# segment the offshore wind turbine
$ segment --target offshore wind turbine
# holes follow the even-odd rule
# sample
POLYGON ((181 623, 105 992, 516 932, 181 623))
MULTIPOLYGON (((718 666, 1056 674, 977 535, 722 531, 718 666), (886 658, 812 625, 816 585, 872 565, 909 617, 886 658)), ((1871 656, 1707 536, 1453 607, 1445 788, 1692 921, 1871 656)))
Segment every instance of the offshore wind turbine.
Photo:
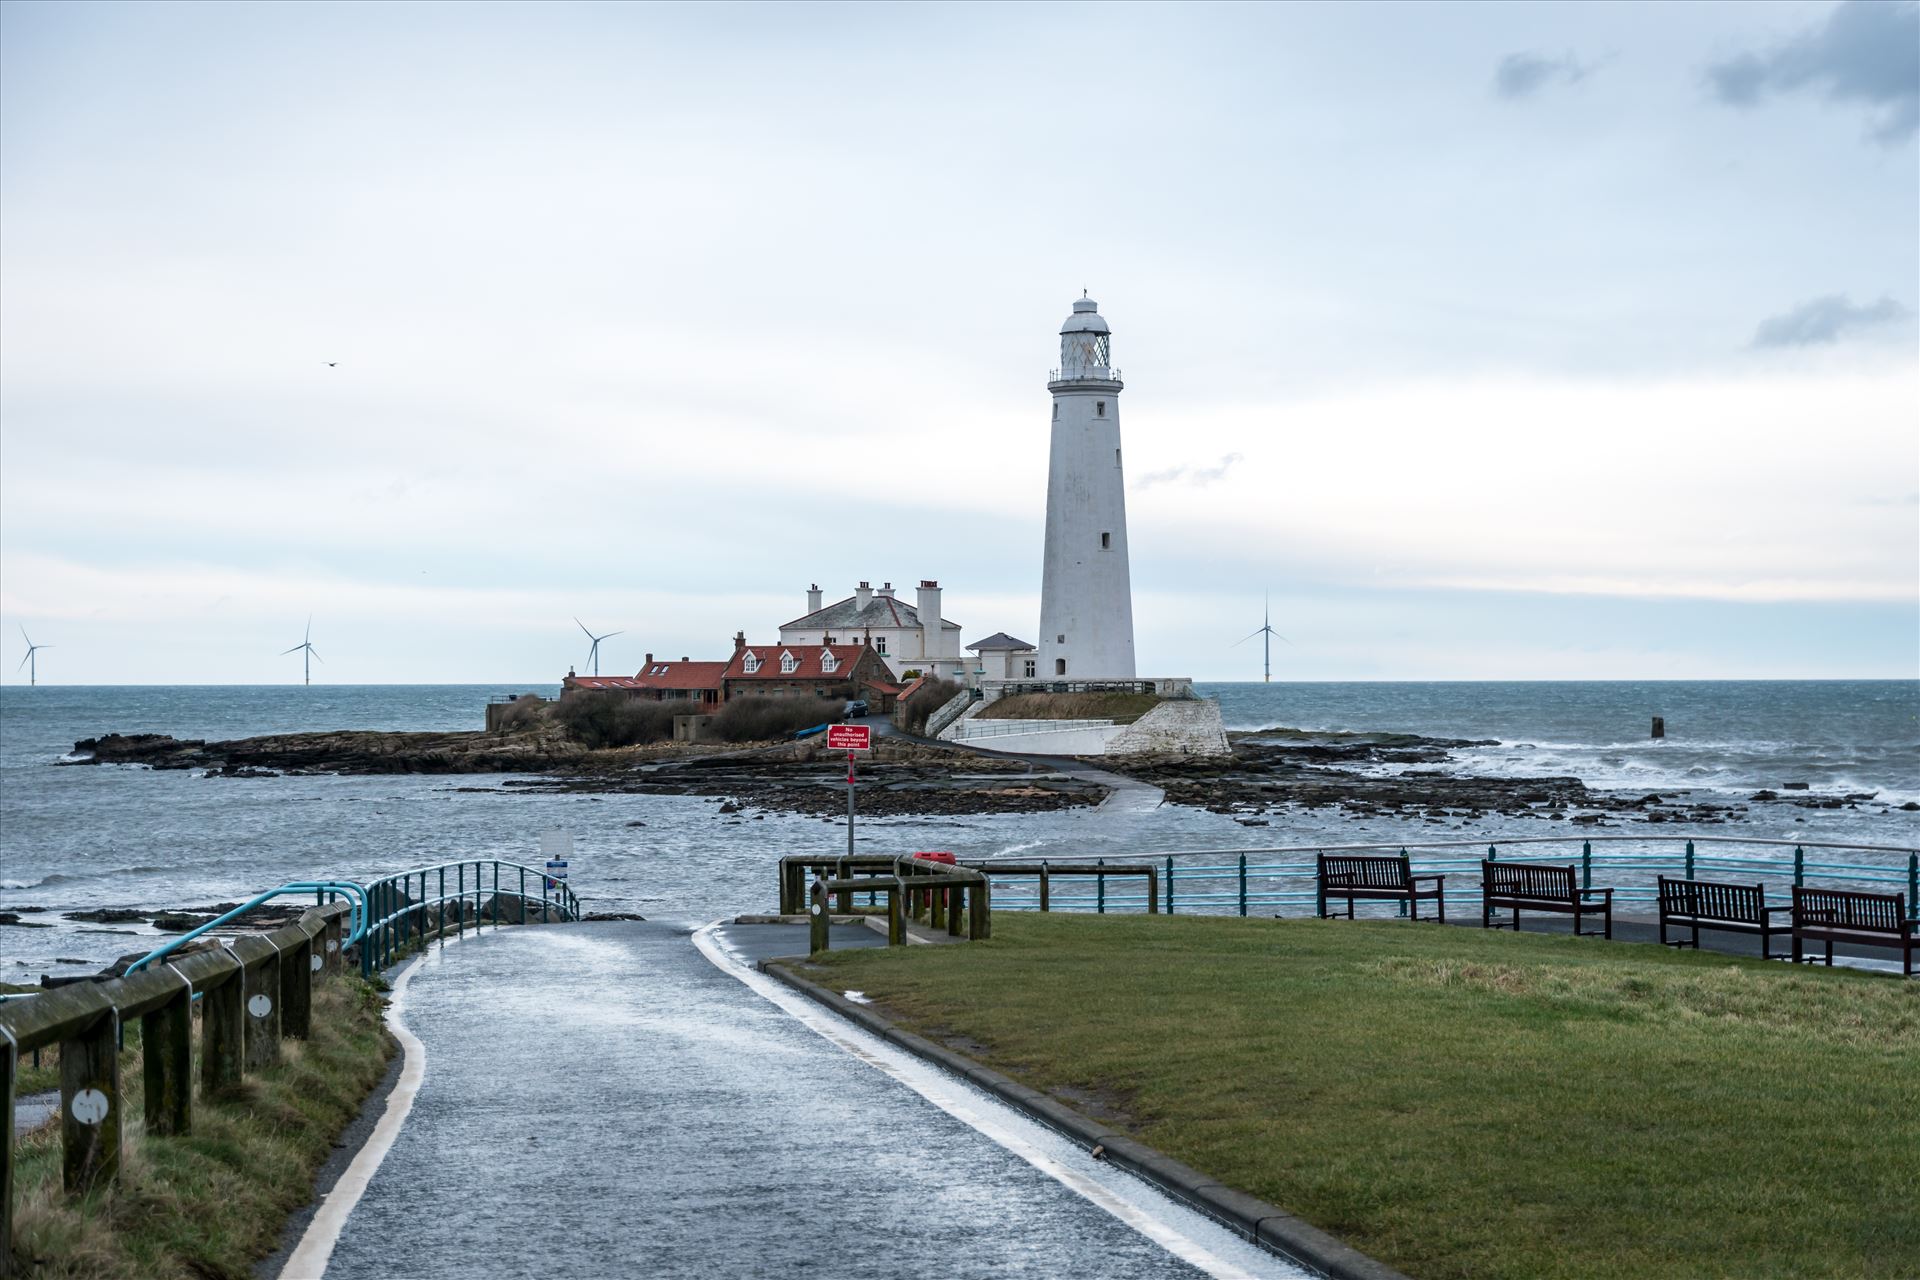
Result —
POLYGON ((33 643, 22 625, 20 629, 28 647, 26 655, 18 669, 23 668, 29 669, 30 677, 30 686, 37 684, 37 663, 35 656, 39 650, 54 646, 44 645, 37 645, 33 643))
POLYGON ((310 614, 302 644, 283 651, 281 657, 296 652, 303 652, 303 683, 310 686, 310 668, 312 660, 320 660, 316 650, 312 646, 310 641, 312 616, 310 614))
POLYGON ((1256 637, 1264 636, 1263 682, 1271 682, 1271 639, 1277 637, 1289 645, 1293 643, 1270 626, 1270 595, 1263 606, 1263 626, 1238 642, 1234 647, 1256 637))
POLYGON ((603 640, 624 633, 619 631, 596 636, 575 616, 574 621, 587 636, 591 642, 587 662, 591 666, 593 675, 598 676, 598 653, 599 645, 603 640))

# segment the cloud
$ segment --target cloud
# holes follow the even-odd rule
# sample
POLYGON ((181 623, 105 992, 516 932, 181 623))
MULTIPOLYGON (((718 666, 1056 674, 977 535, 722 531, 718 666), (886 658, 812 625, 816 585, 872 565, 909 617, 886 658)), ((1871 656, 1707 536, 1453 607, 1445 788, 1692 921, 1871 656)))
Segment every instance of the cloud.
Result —
POLYGON ((1202 488, 1224 479, 1229 471, 1244 460, 1243 455, 1236 452, 1223 455, 1214 466, 1178 466, 1145 474, 1136 484, 1136 489, 1145 489, 1164 484, 1183 484, 1190 487, 1202 488))
POLYGON ((1596 69, 1595 64, 1582 64, 1570 52, 1555 59, 1531 51, 1508 54, 1495 69, 1494 90, 1498 96, 1512 100, 1530 97, 1555 81, 1570 85, 1580 82, 1596 69))
POLYGON ((1756 329, 1751 345, 1755 348, 1797 347, 1833 343, 1851 329, 1881 325, 1907 318, 1913 312, 1888 295, 1871 304, 1855 305, 1845 295, 1828 295, 1809 300, 1785 312, 1765 318, 1756 329))
POLYGON ((1829 101, 1862 103, 1873 111, 1868 137, 1886 146, 1910 140, 1920 126, 1920 3, 1879 0, 1847 0, 1832 11, 1824 23, 1765 53, 1747 52, 1709 67, 1705 78, 1721 103, 1740 108, 1754 108, 1771 96, 1806 90, 1821 91, 1829 101))

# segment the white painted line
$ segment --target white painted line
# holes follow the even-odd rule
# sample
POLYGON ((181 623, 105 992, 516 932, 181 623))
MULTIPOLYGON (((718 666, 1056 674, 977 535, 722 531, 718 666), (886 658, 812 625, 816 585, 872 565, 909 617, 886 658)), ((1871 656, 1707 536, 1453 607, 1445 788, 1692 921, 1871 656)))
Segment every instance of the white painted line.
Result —
POLYGON ((385 1110, 371 1135, 327 1194, 280 1273, 280 1280, 321 1280, 348 1219, 398 1135, 409 1114, 424 1077, 426 1058, 424 1046, 401 1021, 405 998, 412 976, 435 952, 429 951, 405 967, 394 985, 384 1020, 403 1048, 403 1064, 399 1078, 387 1098, 385 1110))
POLYGON ((1175 1202, 1147 1183, 1077 1150, 1055 1133, 973 1086, 855 1026, 762 973, 738 956, 716 932, 727 922, 722 919, 694 933, 693 942, 711 962, 833 1044, 904 1085, 1184 1261, 1218 1280, 1304 1280, 1309 1274, 1245 1240, 1201 1214, 1175 1202), (1069 1158, 1054 1155, 1047 1147, 1073 1150, 1069 1158))

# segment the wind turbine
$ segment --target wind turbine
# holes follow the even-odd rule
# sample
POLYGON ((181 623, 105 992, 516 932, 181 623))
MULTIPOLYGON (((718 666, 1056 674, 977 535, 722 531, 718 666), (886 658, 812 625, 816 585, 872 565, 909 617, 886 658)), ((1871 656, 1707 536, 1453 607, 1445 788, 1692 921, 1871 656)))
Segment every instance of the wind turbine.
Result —
POLYGON ((28 645, 27 653, 19 667, 30 669, 30 686, 37 683, 37 662, 34 655, 40 650, 54 646, 40 645, 35 645, 21 626, 22 634, 28 645))
POLYGON ((596 636, 589 630, 575 617, 576 624, 588 637, 591 643, 587 661, 591 666, 593 675, 598 676, 598 647, 601 641, 624 633, 619 631, 596 636))
POLYGON ((1256 637, 1264 636, 1263 682, 1271 682, 1271 639, 1277 637, 1291 646, 1291 641, 1273 629, 1270 624, 1270 595, 1263 608, 1263 626, 1240 641, 1234 647, 1256 637))
POLYGON ((317 652, 310 643, 312 617, 310 615, 302 645, 283 651, 281 657, 296 652, 304 652, 303 663, 303 683, 310 686, 310 668, 312 660, 320 660, 317 652))

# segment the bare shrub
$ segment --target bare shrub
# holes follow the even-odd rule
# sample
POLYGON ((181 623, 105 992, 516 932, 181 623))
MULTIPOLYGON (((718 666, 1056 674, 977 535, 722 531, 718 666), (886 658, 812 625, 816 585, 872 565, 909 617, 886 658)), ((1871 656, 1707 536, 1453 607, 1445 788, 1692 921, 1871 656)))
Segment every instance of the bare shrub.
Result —
POLYGON ((743 697, 728 701, 714 717, 713 725, 717 737, 728 742, 760 741, 786 737, 799 730, 840 719, 845 705, 844 700, 809 697, 743 697))
POLYGON ((943 679, 933 679, 922 684, 902 706, 899 720, 901 728, 910 733, 923 733, 930 716, 961 692, 961 686, 954 681, 943 679))
POLYGON ((536 729, 544 720, 548 700, 530 693, 517 696, 502 714, 500 724, 503 732, 512 733, 536 729))
POLYGON ((568 690, 555 706, 552 714, 572 738, 590 748, 599 749, 652 743, 672 739, 674 716, 685 712, 671 702, 659 702, 612 691, 568 690))

